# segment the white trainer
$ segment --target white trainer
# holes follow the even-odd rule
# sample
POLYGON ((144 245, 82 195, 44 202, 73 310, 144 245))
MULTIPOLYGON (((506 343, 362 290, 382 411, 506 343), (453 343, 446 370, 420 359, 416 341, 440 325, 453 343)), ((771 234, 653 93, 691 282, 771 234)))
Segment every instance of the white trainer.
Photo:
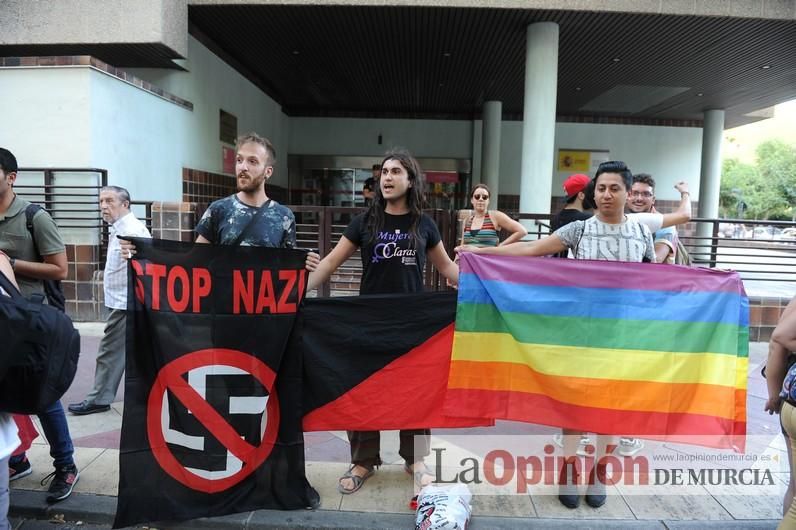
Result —
POLYGON ((633 456, 642 450, 644 446, 644 444, 642 440, 635 438, 620 438, 619 449, 618 453, 622 456, 626 456, 628 457, 633 456))

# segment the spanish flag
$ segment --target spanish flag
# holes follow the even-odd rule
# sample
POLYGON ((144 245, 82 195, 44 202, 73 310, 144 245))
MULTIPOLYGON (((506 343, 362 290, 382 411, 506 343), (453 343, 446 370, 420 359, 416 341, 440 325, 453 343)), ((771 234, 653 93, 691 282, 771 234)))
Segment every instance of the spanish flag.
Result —
POLYGON ((466 253, 461 256, 461 270, 454 339, 445 413, 538 423, 589 432, 672 440, 702 437, 705 445, 743 450, 746 421, 746 388, 748 361, 748 301, 737 273, 671 265, 558 259, 485 256, 466 253))

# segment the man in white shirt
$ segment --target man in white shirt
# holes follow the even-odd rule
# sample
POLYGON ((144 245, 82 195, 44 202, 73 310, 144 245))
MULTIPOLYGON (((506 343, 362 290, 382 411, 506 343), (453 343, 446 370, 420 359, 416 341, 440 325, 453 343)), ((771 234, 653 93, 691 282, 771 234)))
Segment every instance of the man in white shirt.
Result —
POLYGON ((652 210, 637 210, 632 207, 631 202, 634 198, 632 189, 629 193, 628 202, 629 213, 627 211, 627 217, 647 226, 652 234, 664 228, 686 223, 691 220, 691 205, 689 187, 686 181, 679 181, 673 186, 681 195, 680 203, 675 211, 666 214, 662 214, 652 210))
MULTIPOLYGON (((629 211, 635 213, 657 213, 655 206, 655 182, 651 175, 640 173, 634 175, 630 198, 627 204, 629 211)), ((677 250, 677 243, 678 237, 677 230, 673 227, 661 228, 653 233, 656 258, 657 263, 674 263, 677 250)), ((689 195, 687 191, 681 192, 685 196, 689 195)))
POLYGON ((108 411, 114 399, 125 368, 126 319, 127 297, 127 261, 121 254, 120 242, 117 236, 152 237, 146 227, 130 210, 130 196, 126 189, 116 186, 106 186, 100 190, 99 203, 103 219, 111 225, 103 281, 105 304, 110 310, 96 360, 95 379, 93 389, 82 402, 68 405, 68 410, 75 415, 82 415, 108 411))

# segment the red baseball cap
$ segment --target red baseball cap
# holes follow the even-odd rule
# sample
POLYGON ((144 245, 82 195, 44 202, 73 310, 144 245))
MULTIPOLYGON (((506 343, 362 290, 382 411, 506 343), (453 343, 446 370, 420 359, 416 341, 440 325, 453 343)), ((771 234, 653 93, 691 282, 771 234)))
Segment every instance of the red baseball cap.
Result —
POLYGON ((570 176, 564 181, 563 186, 566 193, 567 197, 571 197, 584 190, 591 180, 586 174, 575 174, 570 176))

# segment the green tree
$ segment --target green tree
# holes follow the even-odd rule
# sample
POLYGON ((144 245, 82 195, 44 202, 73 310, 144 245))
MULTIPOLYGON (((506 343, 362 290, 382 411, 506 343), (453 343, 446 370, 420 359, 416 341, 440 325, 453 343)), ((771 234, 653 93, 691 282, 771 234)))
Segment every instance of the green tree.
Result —
POLYGON ((720 212, 723 217, 732 218, 738 217, 740 200, 747 204, 745 218, 768 220, 773 219, 792 219, 796 213, 794 206, 796 202, 796 147, 779 140, 770 140, 760 144, 756 151, 756 161, 755 165, 743 163, 735 159, 728 159, 723 162, 720 196, 720 212))
POLYGON ((757 157, 757 164, 762 186, 766 190, 765 197, 768 202, 764 219, 791 219, 794 214, 793 206, 796 202, 796 148, 780 140, 771 140, 760 144, 756 151, 757 157))

